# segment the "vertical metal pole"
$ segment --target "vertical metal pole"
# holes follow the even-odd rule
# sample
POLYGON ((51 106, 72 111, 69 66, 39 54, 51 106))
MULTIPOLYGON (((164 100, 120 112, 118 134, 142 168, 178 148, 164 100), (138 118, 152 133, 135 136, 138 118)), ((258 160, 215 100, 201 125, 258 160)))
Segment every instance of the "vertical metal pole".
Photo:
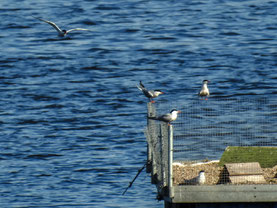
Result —
POLYGON ((164 142, 165 144, 164 139, 166 139, 165 135, 164 134, 165 130, 164 127, 164 123, 162 122, 160 122, 160 131, 159 144, 159 161, 160 159, 159 165, 158 178, 162 183, 162 187, 166 186, 167 180, 165 172, 166 170, 165 168, 166 162, 164 161, 168 159, 164 156, 164 154, 167 150, 163 148, 165 147, 164 142))
MULTIPOLYGON (((147 128, 148 136, 149 136, 147 140, 148 140, 147 153, 147 163, 146 172, 149 173, 151 172, 152 178, 152 183, 154 183, 154 177, 157 171, 157 163, 156 165, 157 152, 155 152, 155 144, 157 143, 156 126, 155 121, 150 119, 147 119, 147 128)), ((154 105, 150 102, 148 102, 147 105, 148 113, 147 111, 147 116, 150 117, 155 117, 156 113, 156 110, 154 105)))
MULTIPOLYGON (((147 161, 146 172, 149 173, 151 172, 152 166, 152 144, 151 146, 152 139, 152 135, 153 135, 151 131, 152 131, 154 130, 150 128, 151 123, 148 118, 147 121, 147 129, 149 137, 147 143, 147 161)), ((152 114, 152 106, 150 102, 148 103, 147 104, 147 115, 149 118, 152 114)))
POLYGON ((171 125, 169 125, 168 130, 168 180, 169 196, 170 198, 174 198, 173 181, 173 126, 171 125))

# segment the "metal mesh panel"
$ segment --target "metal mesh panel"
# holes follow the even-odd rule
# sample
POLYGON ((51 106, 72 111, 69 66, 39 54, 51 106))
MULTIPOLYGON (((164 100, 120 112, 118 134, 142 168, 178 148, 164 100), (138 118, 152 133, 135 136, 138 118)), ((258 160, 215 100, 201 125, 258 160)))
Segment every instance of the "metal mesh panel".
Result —
MULTIPOLYGON (((147 128, 145 132, 146 134, 148 146, 148 163, 152 164, 151 165, 150 169, 151 168, 150 172, 152 173, 152 178, 153 178, 160 174, 160 171, 158 175, 157 172, 160 168, 158 168, 159 163, 160 159, 160 155, 156 150, 160 148, 156 146, 160 144, 159 143, 158 137, 159 133, 156 123, 152 120, 148 120, 147 128)), ((153 105, 150 104, 152 103, 148 103, 148 116, 155 116, 156 112, 156 110, 153 105)), ((156 183, 156 181, 151 181, 154 183, 156 183)))
MULTIPOLYGON (((147 138, 148 146, 148 163, 151 163, 151 170, 150 170, 152 174, 153 183, 158 184, 161 190, 162 188, 167 186, 168 182, 168 126, 166 123, 162 123, 154 121, 155 120, 148 119, 148 123, 147 128, 145 132, 147 138)), ((154 106, 150 103, 148 103, 148 116, 153 117, 156 115, 156 110, 154 106)))
MULTIPOLYGON (((182 103, 165 103, 161 102, 156 104, 157 115, 166 113, 175 108, 182 111, 177 120, 172 123, 174 126, 174 177, 174 184, 202 184, 199 182, 200 170, 204 170, 205 180, 204 184, 213 185, 223 183, 233 183, 232 179, 241 176, 238 183, 234 182, 235 184, 256 183, 265 183, 276 184, 277 159, 272 161, 272 157, 276 156, 276 149, 258 149, 264 147, 277 147, 277 105, 273 99, 269 100, 264 98, 248 99, 229 99, 189 100, 182 103), (223 153, 227 155, 225 162, 218 163, 223 153), (257 179, 251 179, 251 177, 261 177, 266 178, 261 182, 257 179), (248 149, 246 147, 256 147, 248 149), (226 154, 230 152, 231 156, 226 154)), ((165 174, 163 169, 168 167, 162 161, 166 153, 162 153, 160 158, 162 167, 161 174, 165 174)), ((161 144, 158 148, 162 148, 162 152, 169 150, 161 144)))
POLYGON ((153 122, 152 124, 148 126, 147 136, 148 144, 151 146, 149 147, 151 154, 147 156, 149 160, 151 157, 152 168, 151 172, 156 181, 152 181, 155 183, 159 183, 160 186, 163 187, 167 186, 168 178, 167 180, 168 170, 168 128, 167 124, 163 123, 160 124, 156 122, 153 122))
POLYGON ((161 149, 161 157, 162 166, 161 170, 163 175, 162 179, 163 183, 163 186, 167 186, 168 180, 168 125, 165 123, 161 123, 160 127, 161 129, 161 135, 160 139, 161 149))

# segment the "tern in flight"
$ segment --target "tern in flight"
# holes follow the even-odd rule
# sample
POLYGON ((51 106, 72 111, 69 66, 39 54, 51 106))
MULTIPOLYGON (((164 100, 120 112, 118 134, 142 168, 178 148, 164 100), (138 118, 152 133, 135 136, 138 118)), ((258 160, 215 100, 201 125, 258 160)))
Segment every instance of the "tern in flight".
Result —
POLYGON ((32 16, 33 17, 39 20, 49 24, 50 25, 58 32, 58 36, 60 37, 64 37, 70 32, 78 30, 87 30, 89 29, 78 28, 67 30, 62 30, 53 22, 39 18, 32 16))

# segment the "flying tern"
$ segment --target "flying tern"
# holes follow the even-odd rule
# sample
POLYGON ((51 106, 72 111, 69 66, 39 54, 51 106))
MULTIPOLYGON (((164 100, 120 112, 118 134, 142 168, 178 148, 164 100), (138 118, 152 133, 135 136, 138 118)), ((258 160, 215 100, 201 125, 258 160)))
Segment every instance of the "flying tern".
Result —
POLYGON ((146 89, 144 85, 143 85, 141 81, 140 82, 139 86, 138 84, 137 87, 138 89, 142 91, 147 98, 149 98, 149 101, 152 103, 156 102, 152 99, 157 97, 161 94, 163 94, 165 93, 160 90, 150 90, 146 89))
POLYGON ((53 22, 46 20, 36 17, 32 16, 33 17, 39 20, 49 24, 50 25, 58 32, 58 36, 60 37, 64 37, 70 32, 78 30, 87 30, 89 29, 78 28, 67 30, 62 30, 53 22))
POLYGON ((211 81, 208 80, 203 80, 202 87, 202 88, 198 95, 202 97, 206 97, 207 100, 207 96, 211 95, 210 94, 208 87, 208 83, 211 81))
POLYGON ((181 113, 181 111, 174 109, 172 110, 170 111, 172 112, 156 117, 147 117, 150 119, 162 121, 170 124, 171 122, 176 120, 178 116, 178 113, 181 113))

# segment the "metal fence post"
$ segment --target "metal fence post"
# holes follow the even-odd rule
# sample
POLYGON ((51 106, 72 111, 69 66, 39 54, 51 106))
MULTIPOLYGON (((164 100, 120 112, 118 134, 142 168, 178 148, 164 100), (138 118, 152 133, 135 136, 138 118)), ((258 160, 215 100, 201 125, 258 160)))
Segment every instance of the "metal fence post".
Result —
MULTIPOLYGON (((157 172, 157 166, 156 161, 157 156, 155 150, 155 146, 157 142, 156 126, 155 121, 151 119, 147 119, 147 130, 148 134, 147 143, 147 163, 146 172, 149 173, 151 172, 152 178, 152 183, 156 183, 154 179, 155 175, 157 172)), ((147 110, 148 108, 147 115, 149 117, 155 117, 156 113, 156 110, 154 105, 150 102, 148 102, 147 105, 147 110)))
POLYGON ((164 138, 165 139, 164 133, 165 131, 164 127, 164 123, 162 121, 159 125, 160 127, 160 131, 159 144, 159 170, 158 174, 159 174, 158 178, 162 183, 162 187, 166 186, 167 180, 165 174, 166 167, 165 166, 165 160, 167 159, 164 155, 166 152, 165 148, 164 150, 165 144, 164 138))
MULTIPOLYGON (((153 163, 152 157, 152 153, 153 149, 152 149, 153 147, 151 145, 152 137, 151 139, 153 132, 152 134, 153 130, 152 128, 151 130, 151 120, 150 122, 148 118, 147 121, 147 128, 148 132, 147 130, 149 136, 147 144, 147 161, 146 172, 149 173, 151 172, 152 166, 152 161, 153 163)), ((148 104, 147 102, 147 115, 148 117, 152 116, 153 110, 152 105, 150 104, 153 104, 149 102, 148 104)))
POLYGON ((168 127, 168 182, 169 196, 170 198, 174 198, 173 181, 173 127, 174 126, 170 125, 168 127))

